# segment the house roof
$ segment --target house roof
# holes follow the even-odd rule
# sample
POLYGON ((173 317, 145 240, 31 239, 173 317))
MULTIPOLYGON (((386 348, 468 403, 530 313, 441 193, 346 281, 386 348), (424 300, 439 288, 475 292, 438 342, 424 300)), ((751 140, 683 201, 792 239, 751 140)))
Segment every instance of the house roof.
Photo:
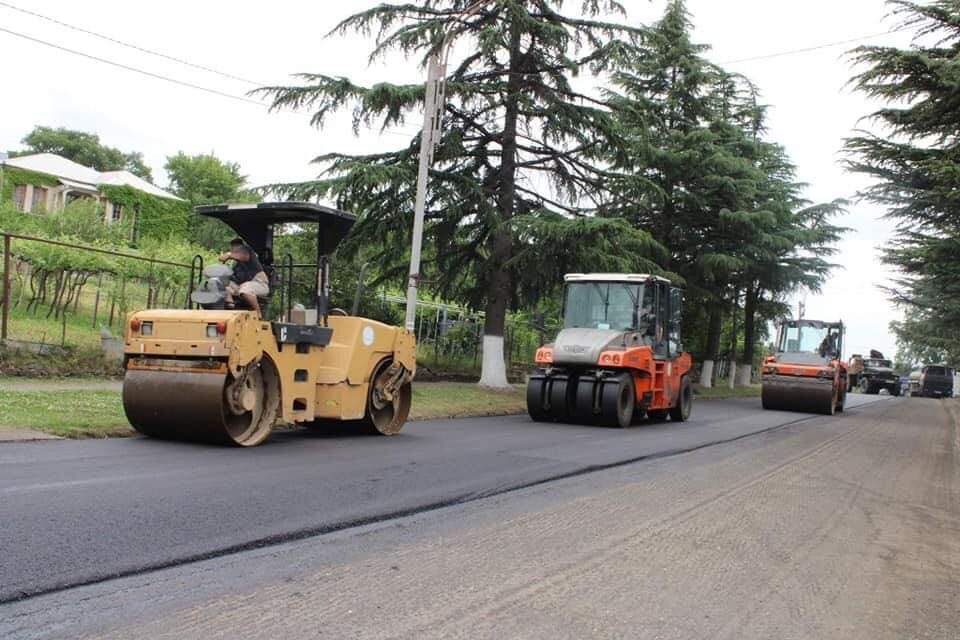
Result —
POLYGON ((126 170, 101 172, 58 155, 50 153, 40 153, 10 158, 2 162, 6 165, 56 176, 64 184, 69 187, 96 191, 99 184, 121 186, 126 185, 151 195, 164 198, 179 200, 176 196, 153 185, 141 178, 126 170))

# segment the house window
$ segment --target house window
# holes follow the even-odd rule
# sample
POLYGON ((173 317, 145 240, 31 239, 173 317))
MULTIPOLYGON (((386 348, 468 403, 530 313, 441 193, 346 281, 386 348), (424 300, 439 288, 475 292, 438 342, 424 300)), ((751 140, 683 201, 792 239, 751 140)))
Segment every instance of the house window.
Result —
POLYGON ((26 185, 15 185, 13 193, 13 200, 16 208, 21 211, 25 211, 26 197, 26 185))
POLYGON ((32 197, 32 201, 31 212, 40 212, 45 209, 47 200, 47 188, 44 187, 34 186, 32 197))
POLYGON ((109 220, 111 223, 118 222, 122 219, 122 213, 123 209, 121 204, 114 203, 110 203, 110 211, 109 220))

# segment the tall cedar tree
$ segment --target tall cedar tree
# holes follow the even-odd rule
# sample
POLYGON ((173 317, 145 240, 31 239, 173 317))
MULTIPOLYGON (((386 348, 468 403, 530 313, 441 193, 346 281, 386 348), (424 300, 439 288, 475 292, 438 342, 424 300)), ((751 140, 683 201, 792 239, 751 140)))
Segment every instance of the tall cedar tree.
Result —
MULTIPOLYGON (((462 299, 485 312, 482 385, 506 386, 503 339, 507 309, 555 289, 564 270, 658 270, 653 260, 664 252, 647 234, 625 220, 596 215, 616 182, 605 160, 625 144, 606 105, 577 87, 572 79, 581 74, 599 74, 634 54, 643 31, 612 22, 626 13, 614 0, 584 0, 579 15, 562 15, 562 0, 493 0, 468 19, 461 14, 474 0, 426 0, 418 4, 382 5, 347 18, 332 33, 377 33, 371 61, 396 52, 426 63, 446 34, 470 53, 449 70, 443 135, 430 176, 423 273, 438 295, 462 299)), ((410 240, 419 144, 415 139, 405 149, 361 156, 330 152, 315 159, 326 168, 318 180, 275 188, 285 196, 302 198, 333 197, 339 206, 361 214, 352 238, 353 247, 376 246, 372 259, 382 266, 382 276, 401 283, 410 240)), ((333 111, 352 109, 355 130, 367 126, 393 127, 419 111, 424 99, 424 86, 383 83, 364 88, 346 79, 314 74, 300 74, 301 86, 264 88, 277 108, 312 109, 312 125, 322 126, 333 111)))
POLYGON ((708 248, 707 243, 721 240, 716 233, 720 204, 710 202, 705 186, 726 158, 717 158, 723 150, 707 127, 715 115, 712 102, 716 71, 701 55, 707 48, 690 40, 691 24, 683 2, 670 2, 661 20, 651 27, 640 51, 624 68, 612 74, 613 89, 607 94, 629 143, 627 151, 613 158, 613 166, 626 175, 610 208, 612 214, 631 220, 636 226, 650 230, 656 239, 671 249, 667 267, 687 283, 688 321, 698 314, 697 309, 710 309, 707 343, 699 352, 706 360, 713 360, 718 350, 721 324, 720 303, 726 286, 721 269, 735 267, 731 258, 708 248), (710 281, 700 267, 713 267, 710 281))
MULTIPOLYGON (((780 148, 761 139, 765 112, 757 103, 757 92, 745 79, 728 74, 703 58, 707 47, 691 42, 692 25, 683 0, 670 2, 661 20, 650 29, 644 45, 626 67, 613 75, 615 90, 608 93, 628 142, 627 153, 614 157, 613 166, 628 175, 618 187, 618 199, 608 210, 652 231, 654 238, 671 249, 667 267, 687 282, 687 335, 699 339, 698 355, 707 363, 719 357, 724 309, 745 292, 745 362, 752 362, 758 312, 784 308, 774 302, 802 285, 816 288, 830 266, 823 258, 841 230, 829 224, 828 217, 839 209, 839 202, 810 208, 796 196, 801 186, 793 183, 793 172, 780 148)), ((709 382, 711 365, 704 366, 704 382, 709 382)))
POLYGON ((960 5, 954 0, 941 0, 922 5, 901 0, 889 3, 905 29, 912 29, 917 37, 908 49, 874 46, 861 47, 853 51, 853 62, 870 67, 854 78, 855 86, 869 97, 884 101, 887 105, 868 116, 881 127, 882 136, 865 132, 849 140, 846 147, 851 154, 850 168, 874 178, 876 183, 862 194, 865 198, 887 208, 888 216, 898 222, 897 235, 884 253, 885 262, 899 269, 901 275, 889 289, 892 300, 905 311, 905 320, 892 325, 904 353, 916 361, 960 363, 960 235, 960 44, 960 5))

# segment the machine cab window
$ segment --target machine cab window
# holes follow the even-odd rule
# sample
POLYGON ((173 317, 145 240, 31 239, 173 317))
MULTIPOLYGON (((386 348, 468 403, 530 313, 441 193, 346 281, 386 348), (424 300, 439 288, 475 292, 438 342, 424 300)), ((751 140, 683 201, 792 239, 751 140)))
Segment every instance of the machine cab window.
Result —
POLYGON ((821 358, 839 358, 842 351, 842 326, 838 323, 829 323, 813 320, 793 320, 784 323, 781 328, 777 349, 778 353, 795 354, 806 354, 812 357, 821 358))
POLYGON ((660 278, 651 277, 643 282, 603 281, 573 281, 567 283, 564 300, 564 329, 595 329, 622 332, 635 332, 642 343, 652 347, 657 357, 665 357, 682 351, 680 334, 682 307, 682 291, 660 278))
POLYGON ((642 284, 615 282, 575 282, 567 284, 564 307, 564 328, 583 328, 622 331, 635 331, 638 327, 638 306, 643 288, 642 284))

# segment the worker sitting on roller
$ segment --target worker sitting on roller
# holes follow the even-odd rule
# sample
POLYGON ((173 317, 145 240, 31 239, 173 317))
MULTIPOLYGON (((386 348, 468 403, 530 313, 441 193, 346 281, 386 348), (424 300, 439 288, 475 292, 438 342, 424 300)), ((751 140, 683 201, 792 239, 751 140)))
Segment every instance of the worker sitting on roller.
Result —
POLYGON ((221 263, 231 259, 234 260, 233 273, 226 289, 225 301, 227 308, 234 308, 234 296, 239 295, 247 304, 249 308, 261 314, 258 298, 266 297, 269 293, 269 281, 255 252, 238 237, 230 241, 230 250, 217 256, 221 263))
POLYGON ((836 355, 837 347, 837 334, 833 333, 830 333, 824 337, 818 349, 819 355, 822 357, 833 357, 836 355))

